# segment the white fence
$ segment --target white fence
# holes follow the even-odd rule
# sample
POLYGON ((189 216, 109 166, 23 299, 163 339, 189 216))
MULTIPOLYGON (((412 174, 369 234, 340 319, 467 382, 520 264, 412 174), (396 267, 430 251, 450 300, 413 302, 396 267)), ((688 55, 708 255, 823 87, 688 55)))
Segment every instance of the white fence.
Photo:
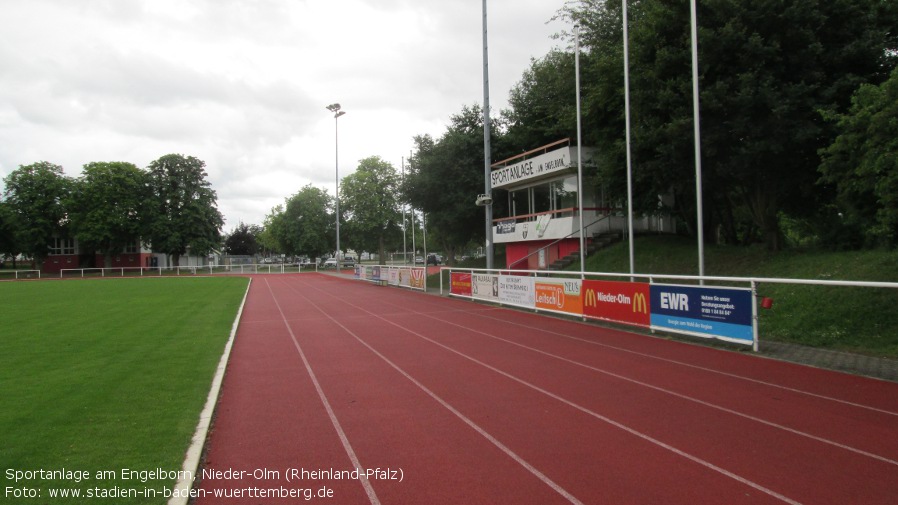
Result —
POLYGON ((285 264, 250 264, 248 265, 217 265, 195 266, 161 267, 135 267, 101 268, 61 269, 59 278, 114 277, 174 276, 193 275, 240 274, 278 274, 317 271, 316 265, 304 266, 285 264))
POLYGON ((11 280, 14 279, 19 280, 17 279, 41 278, 41 274, 40 270, 0 270, 0 280, 7 279, 11 280))

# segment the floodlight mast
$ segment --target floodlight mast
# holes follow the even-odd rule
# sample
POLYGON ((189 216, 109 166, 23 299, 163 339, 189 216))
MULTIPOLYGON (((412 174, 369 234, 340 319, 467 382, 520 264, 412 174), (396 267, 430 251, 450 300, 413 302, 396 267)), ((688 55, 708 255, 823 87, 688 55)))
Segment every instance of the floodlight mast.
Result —
MULTIPOLYGON (((484 96, 483 111, 484 133, 484 177, 485 181, 484 194, 488 196, 492 194, 490 177, 491 169, 491 152, 490 137, 491 133, 489 103, 489 84, 487 30, 487 1, 483 0, 482 5, 483 71, 483 92, 484 96)), ((485 227, 486 269, 494 269, 493 262, 492 209, 491 205, 487 204, 483 206, 485 211, 485 227)))
POLYGON ((339 186, 339 165, 338 156, 339 152, 338 145, 338 118, 346 113, 342 111, 340 103, 334 103, 325 107, 326 109, 334 113, 335 125, 335 192, 336 236, 336 268, 338 272, 342 266, 341 258, 340 235, 339 186))

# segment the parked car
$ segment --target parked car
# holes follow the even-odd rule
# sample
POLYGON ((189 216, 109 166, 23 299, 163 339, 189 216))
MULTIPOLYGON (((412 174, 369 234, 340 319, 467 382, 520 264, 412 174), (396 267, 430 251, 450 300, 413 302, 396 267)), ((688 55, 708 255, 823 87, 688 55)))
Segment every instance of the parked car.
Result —
POLYGON ((329 258, 324 262, 323 267, 326 268, 336 268, 337 266, 337 262, 336 258, 329 258))
POLYGON ((429 265, 440 265, 442 262, 442 257, 439 255, 434 254, 430 254, 427 258, 426 264, 429 265))
POLYGON ((356 262, 354 257, 352 256, 346 256, 342 258, 342 263, 343 267, 354 267, 356 262))
POLYGON ((421 256, 416 256, 414 261, 416 265, 419 264, 424 264, 424 258, 421 256))

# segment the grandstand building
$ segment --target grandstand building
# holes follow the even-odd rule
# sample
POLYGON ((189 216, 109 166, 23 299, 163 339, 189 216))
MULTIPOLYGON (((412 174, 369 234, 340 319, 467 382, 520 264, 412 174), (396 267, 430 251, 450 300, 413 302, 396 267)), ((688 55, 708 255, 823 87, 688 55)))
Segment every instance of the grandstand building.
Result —
MULTIPOLYGON (((626 201, 608 202, 602 191, 584 184, 583 207, 579 207, 577 148, 564 139, 493 164, 491 174, 491 187, 494 191, 493 209, 493 244, 504 244, 506 249, 506 268, 534 270, 552 268, 579 256, 580 214, 583 214, 584 234, 588 248, 600 240, 619 238, 627 235, 626 201)), ((659 214, 634 218, 634 232, 675 232, 674 224, 669 214, 659 209, 659 214)), ((582 147, 584 172, 592 163, 593 148, 582 147)))

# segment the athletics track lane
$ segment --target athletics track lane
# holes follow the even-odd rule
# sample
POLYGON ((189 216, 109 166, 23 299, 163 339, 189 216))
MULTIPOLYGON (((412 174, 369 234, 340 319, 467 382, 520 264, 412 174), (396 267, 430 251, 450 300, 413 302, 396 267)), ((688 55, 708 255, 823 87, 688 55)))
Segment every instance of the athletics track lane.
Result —
MULTIPOLYGON (((898 468, 898 385, 611 330, 579 323, 316 274, 255 277, 234 346, 209 446, 206 469, 277 470, 268 480, 222 478, 204 481, 200 490, 293 487, 331 488, 334 497, 320 503, 888 503, 893 499, 898 468), (351 470, 354 466, 402 469, 403 481, 311 479, 299 484, 285 482, 287 468, 351 470)), ((298 500, 215 498, 210 495, 196 503, 290 503, 298 500)))

